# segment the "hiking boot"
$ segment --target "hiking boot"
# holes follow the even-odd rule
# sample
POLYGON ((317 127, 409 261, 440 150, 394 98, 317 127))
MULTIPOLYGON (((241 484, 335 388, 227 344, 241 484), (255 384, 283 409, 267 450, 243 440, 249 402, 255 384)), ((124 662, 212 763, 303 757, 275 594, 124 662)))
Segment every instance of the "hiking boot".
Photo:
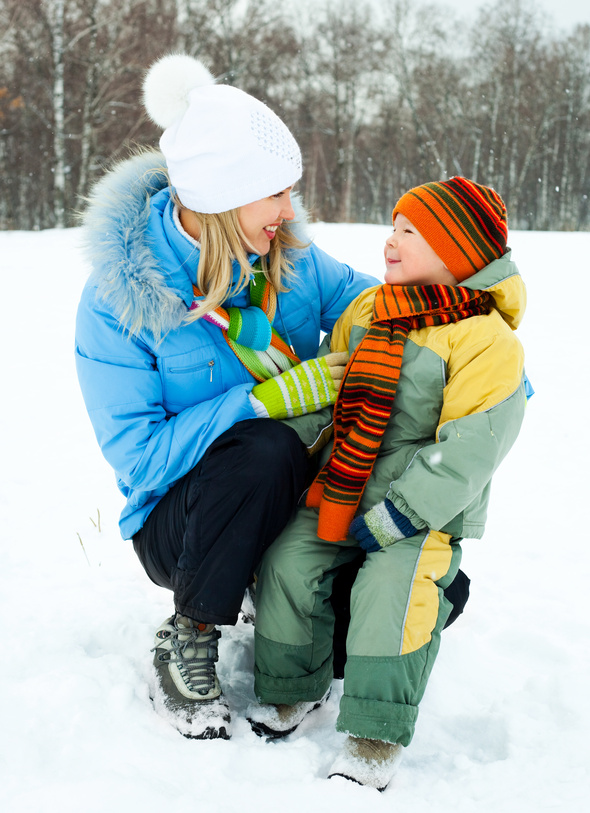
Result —
POLYGON ((155 633, 154 662, 156 683, 152 698, 157 711, 173 725, 186 737, 198 739, 229 738, 230 718, 229 708, 221 691, 215 671, 215 664, 218 659, 218 640, 222 634, 211 624, 199 623, 183 616, 175 615, 166 620, 155 633))
POLYGON ((365 786, 372 787, 380 791, 384 791, 396 772, 404 748, 398 743, 392 743, 381 740, 359 738, 348 736, 342 751, 337 757, 331 768, 328 778, 339 776, 365 786))
POLYGON ((250 706, 247 710, 246 715, 253 731, 259 736, 265 736, 271 739, 275 739, 287 736, 294 731, 308 714, 323 705, 327 700, 330 694, 330 688, 320 700, 307 702, 303 700, 292 705, 282 704, 259 704, 250 706))
POLYGON ((255 581, 247 587, 243 599, 240 612, 242 622, 249 624, 255 624, 256 610, 256 583, 255 581))

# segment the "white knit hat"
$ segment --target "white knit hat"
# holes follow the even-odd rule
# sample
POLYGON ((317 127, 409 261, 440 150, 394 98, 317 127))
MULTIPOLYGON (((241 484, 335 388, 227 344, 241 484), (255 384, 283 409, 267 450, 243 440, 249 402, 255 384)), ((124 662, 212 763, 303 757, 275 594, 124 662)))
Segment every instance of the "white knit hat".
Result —
POLYGON ((163 57, 150 68, 144 82, 144 104, 151 119, 164 130, 159 143, 166 161, 171 182, 184 206, 200 213, 216 213, 227 211, 277 193, 294 184, 302 175, 301 152, 287 126, 263 103, 235 87, 215 83, 213 76, 201 62, 188 56, 175 54, 163 57))

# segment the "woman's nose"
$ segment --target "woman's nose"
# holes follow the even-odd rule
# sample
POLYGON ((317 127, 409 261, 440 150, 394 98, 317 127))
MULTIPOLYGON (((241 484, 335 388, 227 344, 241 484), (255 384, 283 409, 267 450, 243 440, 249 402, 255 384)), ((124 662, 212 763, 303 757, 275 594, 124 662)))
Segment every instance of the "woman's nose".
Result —
POLYGON ((289 221, 294 219, 295 215, 289 192, 284 199, 284 204, 281 210, 281 217, 285 220, 289 221))

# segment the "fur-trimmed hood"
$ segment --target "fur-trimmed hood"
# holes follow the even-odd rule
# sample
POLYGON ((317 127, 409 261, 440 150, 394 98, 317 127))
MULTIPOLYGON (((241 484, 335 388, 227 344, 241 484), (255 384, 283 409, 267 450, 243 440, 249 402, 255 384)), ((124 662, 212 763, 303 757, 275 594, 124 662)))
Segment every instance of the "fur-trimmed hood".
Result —
MULTIPOLYGON (((89 203, 83 219, 85 251, 92 265, 91 283, 97 287, 98 294, 112 309, 116 317, 127 329, 136 334, 146 330, 156 337, 178 328, 186 314, 192 283, 179 262, 175 268, 167 267, 157 244, 159 239, 149 227, 152 216, 151 199, 168 186, 164 156, 158 151, 149 149, 120 162, 95 185, 89 197, 89 203)), ((300 201, 295 195, 293 201, 296 217, 288 226, 302 243, 310 242, 304 231, 308 219, 300 201)), ((198 249, 192 248, 193 259, 198 249)))

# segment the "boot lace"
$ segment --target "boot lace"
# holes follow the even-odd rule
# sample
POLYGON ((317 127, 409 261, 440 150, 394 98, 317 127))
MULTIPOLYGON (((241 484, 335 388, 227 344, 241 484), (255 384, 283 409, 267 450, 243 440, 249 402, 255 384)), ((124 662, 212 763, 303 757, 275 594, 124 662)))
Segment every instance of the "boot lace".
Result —
MULTIPOLYGON (((176 663, 184 682, 189 690, 204 695, 208 694, 214 687, 216 674, 215 665, 218 659, 218 641, 221 636, 220 631, 214 628, 207 632, 200 631, 193 627, 180 627, 167 635, 166 639, 170 646, 170 650, 158 655, 159 659, 176 663)), ((156 651, 159 647, 154 647, 152 651, 156 651)))

